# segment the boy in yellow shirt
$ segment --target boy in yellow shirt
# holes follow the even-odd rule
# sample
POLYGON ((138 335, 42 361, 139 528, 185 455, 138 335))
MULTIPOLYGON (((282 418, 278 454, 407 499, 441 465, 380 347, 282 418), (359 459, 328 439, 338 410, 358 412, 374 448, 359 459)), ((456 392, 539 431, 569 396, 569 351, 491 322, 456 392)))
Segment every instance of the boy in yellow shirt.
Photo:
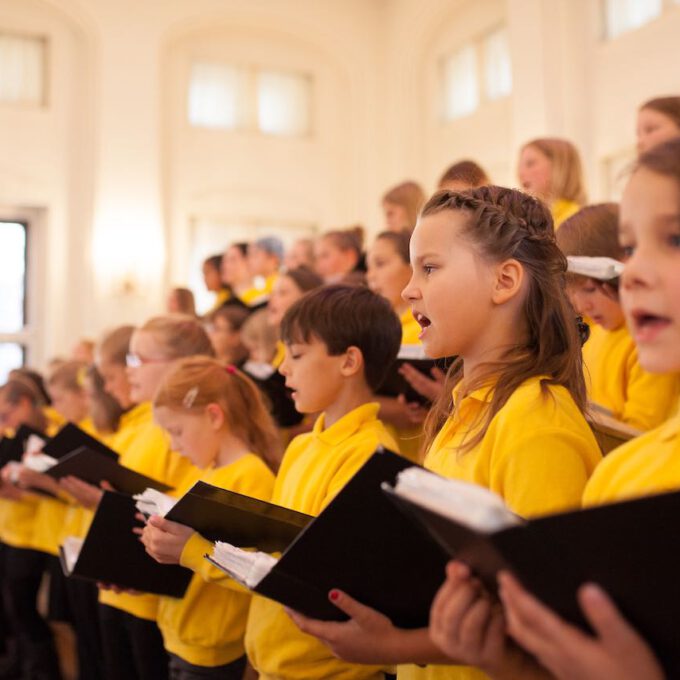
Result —
MULTIPOLYGON (((297 436, 288 447, 274 486, 272 502, 307 514, 318 515, 380 445, 395 449, 396 444, 377 417, 379 408, 373 396, 398 352, 401 335, 400 323, 387 301, 364 288, 341 286, 329 286, 310 293, 293 305, 284 318, 281 331, 287 354, 280 369, 293 393, 297 409, 304 413, 320 413, 312 432, 297 436)), ((246 631, 246 651, 261 680, 320 680, 329 678, 365 680, 383 678, 382 668, 348 663, 339 660, 319 641, 299 631, 280 604, 255 595, 251 606, 246 631)), ((181 563, 205 573, 200 564, 204 548, 199 542, 190 540, 182 554, 181 563)))

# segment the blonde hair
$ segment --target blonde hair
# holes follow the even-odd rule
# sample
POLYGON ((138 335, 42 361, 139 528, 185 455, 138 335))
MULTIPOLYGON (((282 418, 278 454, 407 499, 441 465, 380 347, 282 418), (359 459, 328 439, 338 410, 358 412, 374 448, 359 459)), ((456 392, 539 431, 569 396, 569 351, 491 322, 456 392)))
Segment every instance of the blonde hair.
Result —
POLYGON ((47 379, 47 387, 49 388, 57 386, 69 391, 81 393, 85 390, 85 380, 87 377, 87 363, 75 360, 70 360, 62 363, 52 370, 47 379))
POLYGON ((420 210, 423 206, 426 200, 426 195, 420 185, 413 181, 406 181, 389 189, 382 197, 382 202, 397 205, 402 207, 406 210, 408 223, 401 226, 406 229, 412 230, 416 223, 420 210))
POLYGON ((193 292, 190 289, 182 287, 177 287, 170 290, 170 295, 174 297, 179 313, 185 314, 191 316, 196 316, 195 300, 193 292))
POLYGON ((260 456, 274 472, 278 469, 281 457, 281 444, 277 430, 258 389, 248 377, 231 365, 225 366, 215 359, 201 356, 191 356, 183 359, 176 364, 163 380, 154 398, 154 407, 162 407, 196 413, 213 403, 218 404, 223 410, 228 428, 236 436, 243 440, 253 452, 260 456))
POLYGON ((251 353, 253 348, 261 349, 264 355, 273 358, 276 352, 276 347, 278 339, 278 329, 269 323, 267 310, 263 309, 251 314, 241 328, 241 341, 251 353))
POLYGON ((584 186, 582 167, 579 153, 575 146, 567 140, 559 138, 537 138, 527 143, 521 148, 534 147, 551 161, 551 179, 548 200, 553 201, 561 199, 572 201, 582 206, 587 202, 587 198, 584 186))
POLYGON ((141 326, 139 330, 153 335, 159 347, 159 351, 165 359, 174 359, 194 355, 203 355, 214 357, 215 352, 208 335, 200 321, 193 317, 181 314, 169 314, 162 316, 154 317, 141 326))

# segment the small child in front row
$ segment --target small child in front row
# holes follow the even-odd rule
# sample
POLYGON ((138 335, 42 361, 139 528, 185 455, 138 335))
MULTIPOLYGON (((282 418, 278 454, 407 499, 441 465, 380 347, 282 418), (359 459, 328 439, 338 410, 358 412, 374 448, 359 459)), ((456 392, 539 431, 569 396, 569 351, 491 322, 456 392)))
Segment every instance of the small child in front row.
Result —
MULTIPOLYGON (((649 430, 659 425, 676 412, 680 393, 680 372, 650 374, 640 366, 637 349, 628 329, 616 289, 584 276, 567 274, 567 290, 575 310, 590 322, 590 336, 583 347, 584 369, 590 400, 610 410, 615 418, 641 430, 649 430)), ((561 250, 567 256, 607 257, 617 260, 623 260, 623 249, 618 242, 618 206, 614 203, 593 205, 582 209, 564 222, 556 237, 561 250)))
MULTIPOLYGON (((193 464, 203 470, 201 481, 263 500, 269 500, 274 484, 273 470, 278 466, 280 455, 278 434, 257 387, 250 379, 231 365, 224 366, 214 359, 203 357, 192 357, 183 360, 166 376, 154 399, 155 420, 170 434, 173 449, 190 459, 193 464)), ((243 640, 251 596, 240 588, 231 589, 207 582, 196 573, 183 598, 161 597, 158 609, 157 622, 170 658, 170 680, 197 680, 202 677, 241 680, 246 662, 243 640)), ((185 545, 194 532, 189 528, 152 515, 142 533, 142 539, 149 553, 160 562, 177 562, 185 545)))
MULTIPOLYGON (((281 337, 286 346, 286 356, 280 369, 293 393, 297 409, 303 413, 320 413, 312 432, 297 436, 288 446, 275 482, 272 503, 317 516, 381 445, 396 451, 396 444, 378 418, 379 406, 373 396, 396 357, 400 345, 401 329, 399 320, 388 302, 365 288, 336 285, 314 290, 297 301, 287 312, 282 322, 281 337)), ((281 605, 256 595, 252 601, 246 629, 246 651, 261 680, 325 680, 332 677, 350 680, 377 680, 384 677, 382 667, 347 663, 338 659, 321 643, 298 630, 281 605)), ((202 574, 204 578, 229 585, 229 579, 209 566, 202 556, 210 550, 210 544, 196 535, 186 543, 179 563, 202 574)))
MULTIPOLYGON (((424 462, 425 467, 444 476, 481 485, 499 494, 515 513, 527 517, 578 507, 585 483, 601 458, 598 445, 583 415, 586 401, 578 331, 564 288, 566 261, 556 244, 551 215, 542 203, 518 191, 497 187, 484 187, 462 193, 439 192, 426 203, 410 242, 413 277, 403 293, 422 328, 421 338, 426 353, 431 357, 458 356, 447 377, 444 395, 434 405, 425 428, 432 440, 424 462)), ((420 665, 454 663, 466 660, 463 654, 450 659, 431 642, 427 628, 408 630, 396 628, 385 616, 353 600, 348 593, 331 592, 332 601, 352 617, 348 623, 321 622, 293 615, 302 629, 326 641, 339 656, 357 661, 398 664, 398 680, 433 679, 478 680, 487 676, 470 666, 420 665)), ((524 660, 519 652, 511 657, 521 676, 524 660)))

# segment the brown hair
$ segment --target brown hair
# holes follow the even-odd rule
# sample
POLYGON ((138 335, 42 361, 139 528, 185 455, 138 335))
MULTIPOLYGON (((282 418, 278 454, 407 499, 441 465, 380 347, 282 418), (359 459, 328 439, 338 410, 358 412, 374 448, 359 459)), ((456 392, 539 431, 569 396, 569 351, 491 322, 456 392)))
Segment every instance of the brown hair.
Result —
POLYGON ((171 290, 170 294, 175 297, 176 302, 179 309, 179 313, 185 314, 191 316, 196 316, 195 301, 193 293, 189 288, 178 287, 171 290))
POLYGON ((191 316, 179 314, 171 314, 152 318, 139 328, 138 330, 152 334, 159 345, 159 350, 167 360, 199 354, 214 357, 215 353, 208 335, 199 320, 191 316))
POLYGON ((491 183, 489 178, 485 171, 474 161, 466 159, 455 163, 448 168, 441 176, 438 183, 439 188, 443 188, 444 184, 451 182, 465 183, 471 188, 475 188, 486 185, 491 183))
MULTIPOLYGON (((517 388, 530 377, 541 376, 542 394, 547 395, 549 385, 562 385, 568 390, 581 410, 585 409, 586 395, 577 325, 565 291, 566 259, 557 246, 551 214, 543 203, 519 191, 495 186, 489 186, 459 193, 445 191, 436 193, 423 208, 423 217, 448 210, 462 212, 469 217, 462 234, 477 247, 481 256, 496 261, 513 258, 523 265, 529 284, 523 309, 527 332, 526 340, 508 349, 500 361, 485 365, 481 374, 464 386, 467 394, 493 381, 495 386, 489 407, 471 427, 470 432, 479 424, 479 428, 460 448, 466 452, 482 441, 492 420, 517 388)), ((426 420, 425 429, 429 446, 441 426, 455 408, 452 399, 452 388, 462 380, 462 360, 457 360, 450 367, 441 396, 437 399, 426 420)))
POLYGON ((116 399, 106 392, 104 388, 104 382, 102 377, 95 366, 89 366, 86 370, 87 378, 90 388, 89 410, 90 416, 95 427, 100 433, 111 433, 117 431, 120 419, 124 411, 116 399))
POLYGON ((305 293, 323 285, 323 279, 315 272, 307 266, 301 266, 288 270, 281 275, 290 278, 298 289, 302 292, 305 293))
POLYGON ((582 166, 579 153, 575 146, 568 140, 557 138, 537 138, 525 144, 522 148, 533 147, 537 149, 550 160, 552 166, 550 194, 547 198, 550 202, 562 199, 572 201, 583 206, 587 201, 583 177, 582 166))
MULTIPOLYGON (((623 250, 619 244, 618 233, 619 210, 617 203, 605 203, 591 205, 583 208, 562 223, 556 235, 557 243, 565 256, 607 257, 619 260, 623 260, 623 250)), ((567 273, 568 281, 577 275, 567 273)))
POLYGON ((645 168, 655 173, 675 180, 678 185, 678 189, 680 192, 680 138, 675 138, 656 146, 645 153, 637 160, 634 171, 640 168, 645 168))
POLYGON ((68 360, 59 365, 48 375, 47 382, 47 387, 50 388, 56 386, 62 387, 64 389, 73 392, 82 392, 85 388, 84 382, 87 371, 87 363, 75 360, 68 360))
POLYGON ((0 387, 0 393, 8 403, 16 406, 23 400, 28 400, 31 407, 31 415, 25 424, 30 426, 42 432, 47 428, 48 420, 42 408, 48 404, 45 397, 35 382, 18 371, 12 371, 9 379, 4 385, 0 387))
POLYGON ((649 109, 662 114, 671 119, 680 131, 680 96, 665 96, 651 99, 641 105, 639 110, 649 109))
POLYGON ((330 239, 339 250, 345 251, 352 250, 357 254, 357 258, 361 257, 363 247, 365 230, 363 226, 357 224, 345 229, 339 230, 334 230, 324 233, 321 238, 330 239))
POLYGON ((236 331, 240 330, 244 323, 251 313, 247 308, 236 305, 227 305, 210 312, 207 316, 208 322, 213 323, 218 319, 222 319, 227 322, 232 329, 236 331))
POLYGON ((420 185, 413 181, 406 181, 391 188, 383 195, 382 202, 397 205, 402 207, 406 210, 408 223, 401 226, 412 231, 416 222, 421 208, 425 202, 426 196, 420 185))
POLYGON ((96 351, 104 360, 117 365, 126 365, 126 356, 129 350, 130 339, 136 327, 129 325, 125 325, 117 328, 104 335, 97 347, 96 351))
POLYGON ((397 355, 401 341, 401 324, 388 301, 363 286, 329 285, 310 292, 294 303, 285 314, 281 326, 281 339, 287 344, 302 342, 308 343, 313 337, 324 343, 330 356, 342 355, 351 346, 357 347, 363 355, 365 378, 368 385, 374 391, 380 387, 397 355))
POLYGON ((171 409, 195 412, 203 410, 208 404, 216 403, 223 409, 229 430, 246 443, 253 453, 258 454, 274 472, 278 469, 281 457, 281 445, 279 435, 258 388, 248 377, 231 365, 226 367, 213 358, 197 356, 181 359, 165 377, 154 398, 154 407, 167 407, 171 409))
POLYGON ((399 232, 384 231, 378 234, 375 240, 384 240, 390 242, 396 252, 400 258, 405 264, 410 265, 410 255, 409 248, 411 235, 409 231, 405 230, 399 232))

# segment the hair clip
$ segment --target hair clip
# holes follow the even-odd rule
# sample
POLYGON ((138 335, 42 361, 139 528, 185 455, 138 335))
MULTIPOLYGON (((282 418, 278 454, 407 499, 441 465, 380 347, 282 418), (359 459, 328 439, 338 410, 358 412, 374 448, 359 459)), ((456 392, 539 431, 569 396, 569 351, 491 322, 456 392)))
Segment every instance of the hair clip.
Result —
POLYGON ((237 371, 236 367, 232 364, 227 364, 225 367, 225 371, 231 375, 235 375, 237 371))
POLYGON ((199 392, 199 389, 196 385, 188 390, 183 399, 182 403, 184 408, 189 409, 192 407, 199 392))

